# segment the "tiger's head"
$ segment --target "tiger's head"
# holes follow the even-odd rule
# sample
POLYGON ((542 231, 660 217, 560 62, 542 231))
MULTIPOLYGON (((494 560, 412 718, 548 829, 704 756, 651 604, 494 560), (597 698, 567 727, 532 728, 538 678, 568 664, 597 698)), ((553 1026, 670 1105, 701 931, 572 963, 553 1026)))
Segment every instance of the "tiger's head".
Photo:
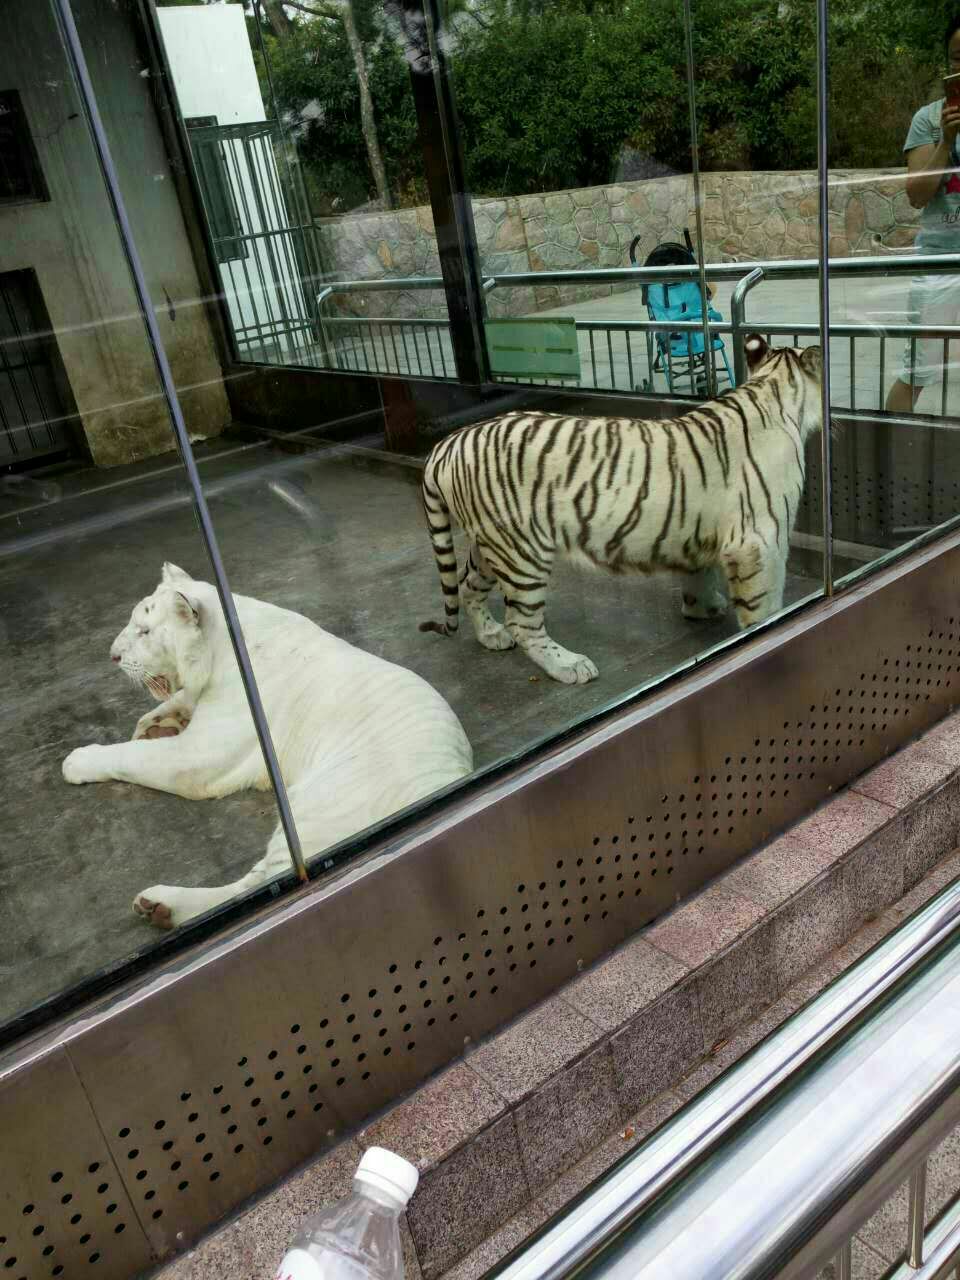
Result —
POLYGON ((166 700, 179 690, 188 690, 195 701, 210 676, 211 657, 203 630, 203 609, 196 589, 198 585, 185 572, 174 565, 165 562, 160 583, 153 594, 142 599, 133 609, 130 620, 114 641, 110 650, 111 659, 135 683, 143 686, 158 702, 166 700))
POLYGON ((782 397, 785 393, 793 398, 804 433, 819 429, 822 423, 821 387, 823 357, 820 345, 804 347, 770 347, 760 334, 754 333, 747 336, 744 347, 750 383, 779 383, 782 397))

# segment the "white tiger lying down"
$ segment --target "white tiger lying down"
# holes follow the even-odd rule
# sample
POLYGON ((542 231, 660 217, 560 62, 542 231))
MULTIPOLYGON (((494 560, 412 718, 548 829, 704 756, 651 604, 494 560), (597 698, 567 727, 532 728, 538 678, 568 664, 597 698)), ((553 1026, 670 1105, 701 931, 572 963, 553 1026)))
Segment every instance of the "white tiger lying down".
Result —
POLYGON ((708 617, 727 608, 724 580, 741 627, 762 620, 781 608, 790 534, 803 491, 805 438, 822 425, 820 347, 772 349, 755 333, 744 344, 750 376, 742 386, 671 421, 564 417, 553 414, 516 412, 462 429, 435 446, 427 461, 422 482, 423 501, 444 594, 445 621, 421 623, 421 628, 449 635, 457 631, 461 601, 481 644, 492 651, 519 647, 554 679, 568 684, 588 682, 599 674, 592 660, 561 647, 547 633, 543 619, 546 588, 555 559, 563 557, 616 573, 672 571, 694 576, 694 590, 684 592, 685 614, 708 617), (459 573, 452 536, 451 513, 470 539, 466 562, 459 573), (504 625, 491 615, 486 598, 499 585, 506 605, 504 625))
MULTIPOLYGON (((305 856, 309 857, 467 774, 472 769, 472 751, 457 717, 441 696, 416 674, 351 646, 298 614, 247 597, 234 597, 305 856)), ((139 720, 131 742, 80 747, 64 759, 63 776, 71 784, 119 779, 194 799, 217 798, 246 788, 269 789, 269 781, 215 588, 166 563, 159 587, 134 607, 130 621, 111 646, 111 659, 161 704, 139 720)), ((136 897, 133 910, 159 928, 172 928, 290 869, 290 858, 281 828, 276 828, 263 858, 240 881, 218 888, 152 886, 136 897)))

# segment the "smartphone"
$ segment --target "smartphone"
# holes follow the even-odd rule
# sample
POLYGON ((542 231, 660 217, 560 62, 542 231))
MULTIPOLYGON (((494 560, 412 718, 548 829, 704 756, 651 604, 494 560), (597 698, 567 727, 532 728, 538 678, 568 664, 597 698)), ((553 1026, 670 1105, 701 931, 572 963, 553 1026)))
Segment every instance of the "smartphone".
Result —
POLYGON ((943 80, 944 94, 946 100, 949 105, 954 106, 960 105, 960 73, 956 73, 945 76, 943 80))

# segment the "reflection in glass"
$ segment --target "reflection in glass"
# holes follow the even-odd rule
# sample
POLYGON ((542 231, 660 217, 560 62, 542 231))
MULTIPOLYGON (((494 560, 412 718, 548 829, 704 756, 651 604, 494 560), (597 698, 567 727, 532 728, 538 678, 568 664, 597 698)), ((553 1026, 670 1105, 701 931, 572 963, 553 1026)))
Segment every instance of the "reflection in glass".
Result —
MULTIPOLYGON (((5 924, 0 945, 0 1021, 138 952, 160 937, 130 910, 135 896, 161 878, 197 884, 235 881, 261 852, 277 819, 271 796, 240 793, 215 806, 184 804, 185 768, 168 777, 133 775, 152 750, 177 749, 192 735, 179 664, 133 661, 124 680, 115 643, 138 600, 154 592, 165 559, 205 569, 207 560, 124 250, 112 213, 85 109, 60 38, 53 5, 19 3, 0 51, 0 148, 5 185, 0 205, 0 498, 2 657, 8 690, 3 717, 7 812, 2 892, 5 924), (134 771, 107 758, 137 752, 134 771)), ((219 437, 229 414, 217 350, 186 232, 149 77, 127 9, 80 5, 80 28, 122 184, 173 375, 183 387, 182 406, 204 466, 215 466, 227 450, 219 437)), ((224 625, 215 597, 207 606, 208 626, 224 625)), ((136 634, 147 643, 153 626, 140 620, 136 634)))
POLYGON ((238 356, 243 360, 444 378, 456 375, 432 217, 423 171, 403 31, 382 2, 342 3, 334 7, 267 5, 197 5, 163 4, 157 13, 166 57, 189 145, 238 356))
MULTIPOLYGON (((811 118, 806 148, 814 163, 803 184, 775 169, 803 145, 779 133, 784 115, 772 110, 761 129, 757 102, 750 129, 741 127, 753 93, 770 107, 776 94, 760 74, 781 55, 780 21, 754 6, 697 6, 692 42, 698 81, 687 84, 687 54, 677 6, 489 5, 478 23, 449 5, 444 46, 454 78, 483 273, 495 287, 486 291, 488 352, 495 377, 514 386, 519 417, 441 445, 427 468, 428 515, 443 540, 449 511, 467 536, 458 550, 462 603, 481 646, 502 651, 514 642, 559 683, 621 689, 703 652, 727 634, 768 616, 820 590, 820 519, 805 513, 804 461, 818 449, 815 401, 817 355, 801 349, 816 344, 816 150, 811 118), (813 217, 804 224, 813 322, 801 339, 792 328, 771 326, 768 345, 797 348, 790 357, 766 356, 762 342, 743 355, 746 326, 733 333, 734 285, 749 276, 758 257, 794 257, 780 208, 804 192, 814 194, 813 217), (670 416, 670 397, 703 398, 708 390, 699 263, 712 283, 707 316, 723 324, 708 342, 721 390, 753 373, 768 387, 774 365, 801 370, 794 383, 784 377, 784 457, 771 450, 764 410, 745 398, 724 402, 672 429, 648 421, 670 416), (662 282, 604 278, 597 270, 631 262, 678 270, 662 282), (615 572, 677 570, 673 577, 591 578, 584 587, 567 566, 578 559, 615 572), (693 139, 675 123, 689 120, 689 91, 694 90, 702 161, 699 212, 693 180, 693 139), (597 647, 621 608, 629 612, 600 660, 597 647), (597 390, 625 390, 632 399, 604 400, 597 390), (753 543, 780 546, 775 565, 753 543), (558 622, 543 630, 544 599, 558 622), (488 606, 498 588, 505 610, 488 606), (647 420, 640 428, 609 417, 647 420)), ((802 23, 792 23, 789 86, 815 105, 815 74, 802 23)), ((444 631, 449 631, 455 579, 446 544, 434 541, 446 597, 444 631)), ((767 296, 790 311, 790 289, 771 273, 767 296)))
POLYGON ((960 401, 955 352, 960 320, 960 295, 956 288, 956 264, 960 259, 960 186, 955 134, 960 115, 946 99, 945 77, 960 69, 960 33, 955 20, 945 27, 935 5, 908 18, 858 15, 853 24, 837 13, 831 23, 831 140, 831 257, 854 256, 852 269, 832 264, 831 330, 833 418, 841 429, 833 445, 832 502, 838 578, 856 574, 958 514, 960 456, 953 443, 960 401), (852 47, 859 34, 862 39, 856 56, 852 47))

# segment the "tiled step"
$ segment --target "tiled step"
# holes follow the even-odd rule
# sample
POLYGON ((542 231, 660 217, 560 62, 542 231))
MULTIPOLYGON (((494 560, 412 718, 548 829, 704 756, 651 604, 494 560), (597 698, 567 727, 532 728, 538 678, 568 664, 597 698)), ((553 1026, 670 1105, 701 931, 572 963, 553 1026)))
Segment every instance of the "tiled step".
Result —
MULTIPOLYGON (((472 1280, 813 994, 960 870, 960 719, 949 718, 683 904, 541 1005, 480 1045, 468 1047, 463 1058, 160 1273, 164 1280, 264 1280, 303 1217, 345 1191, 364 1147, 382 1144, 414 1161, 422 1172, 405 1231, 408 1280, 435 1280, 442 1275, 472 1280)), ((863 1248, 884 1255, 865 1233, 863 1248)))

